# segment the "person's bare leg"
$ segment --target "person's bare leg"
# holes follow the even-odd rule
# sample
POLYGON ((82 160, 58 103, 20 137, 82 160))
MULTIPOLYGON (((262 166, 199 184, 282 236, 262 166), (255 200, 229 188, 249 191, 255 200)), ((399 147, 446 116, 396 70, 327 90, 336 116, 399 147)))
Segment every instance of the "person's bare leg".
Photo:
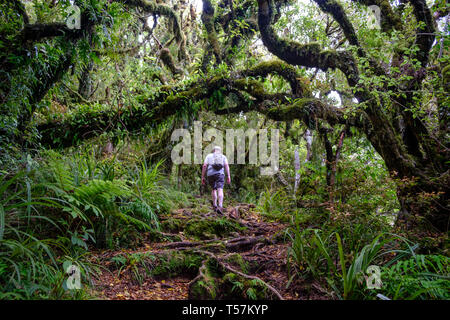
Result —
POLYGON ((213 206, 216 207, 217 205, 217 190, 212 189, 214 190, 212 190, 212 194, 213 206))
POLYGON ((223 200, 224 196, 223 189, 219 188, 217 189, 218 191, 218 205, 221 209, 223 206, 223 200))

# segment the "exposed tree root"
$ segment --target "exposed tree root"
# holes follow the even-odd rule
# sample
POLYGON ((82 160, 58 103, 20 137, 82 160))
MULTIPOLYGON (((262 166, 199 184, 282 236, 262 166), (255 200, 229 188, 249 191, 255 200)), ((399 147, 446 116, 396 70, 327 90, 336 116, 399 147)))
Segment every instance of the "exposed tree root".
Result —
POLYGON ((214 239, 210 240, 196 241, 186 241, 174 242, 166 244, 161 246, 162 248, 171 249, 175 250, 176 249, 193 248, 192 247, 204 246, 206 244, 214 242, 218 242, 218 240, 214 239))
POLYGON ((228 240, 226 243, 226 249, 229 251, 237 252, 242 251, 244 251, 248 250, 254 246, 258 243, 263 242, 269 242, 269 241, 266 237, 262 236, 257 236, 259 237, 242 237, 234 239, 228 240))
POLYGON ((205 260, 201 263, 203 264, 200 266, 198 275, 193 279, 189 282, 188 286, 189 290, 190 293, 192 290, 193 285, 198 281, 204 278, 206 278, 206 274, 205 274, 207 266, 206 265, 207 260, 205 260))
MULTIPOLYGON (((260 278, 256 276, 248 275, 232 267, 228 264, 223 261, 218 257, 212 253, 208 251, 200 250, 194 250, 197 252, 205 255, 216 261, 220 266, 226 270, 236 274, 246 279, 259 281, 262 284, 270 291, 280 300, 284 300, 281 294, 272 286, 260 278)), ((206 260, 205 260, 199 270, 199 275, 192 280, 189 287, 192 288, 193 284, 201 279, 205 276, 204 271, 206 267, 206 260)))

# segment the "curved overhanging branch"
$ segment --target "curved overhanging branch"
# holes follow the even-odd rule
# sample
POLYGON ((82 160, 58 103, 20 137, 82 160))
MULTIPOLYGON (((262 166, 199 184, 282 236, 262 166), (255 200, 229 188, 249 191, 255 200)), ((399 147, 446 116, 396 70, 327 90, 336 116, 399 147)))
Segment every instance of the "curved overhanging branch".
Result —
MULTIPOLYGON (((314 0, 318 5, 323 12, 331 14, 334 20, 338 23, 342 30, 345 36, 349 43, 357 48, 357 52, 360 57, 367 57, 366 52, 360 44, 355 30, 346 13, 342 6, 335 0, 314 0)), ((378 62, 373 58, 369 57, 369 62, 376 74, 381 75, 385 75, 385 72, 378 62)))
POLYGON ((288 121, 294 119, 301 119, 310 129, 315 129, 315 125, 318 119, 324 120, 331 125, 343 124, 359 128, 364 128, 368 126, 368 120, 365 115, 358 117, 352 117, 346 113, 346 108, 338 108, 325 103, 323 100, 315 98, 302 98, 295 100, 291 105, 283 105, 264 107, 259 108, 260 112, 266 115, 270 118, 277 121, 288 121))
MULTIPOLYGON (((2 102, 6 110, 13 110, 10 115, 16 119, 15 124, 11 124, 11 128, 9 134, 19 142, 24 131, 36 108, 36 104, 41 100, 52 86, 62 78, 69 68, 72 62, 72 49, 78 42, 81 39, 92 31, 95 23, 86 12, 81 12, 81 22, 84 28, 71 30, 64 24, 59 23, 41 24, 27 24, 12 42, 12 46, 8 46, 10 53, 20 57, 29 54, 26 49, 27 41, 39 41, 45 38, 60 36, 64 36, 67 41, 67 46, 64 50, 48 67, 48 72, 40 73, 37 79, 33 82, 18 100, 17 95, 8 93, 2 102), (14 106, 12 108, 7 106, 14 106)), ((13 72, 18 69, 20 65, 7 63, 3 66, 7 72, 13 72)), ((32 63, 29 68, 39 68, 39 64, 34 65, 32 63)))
POLYGON ((365 132, 376 150, 380 153, 387 163, 388 167, 395 167, 402 171, 406 175, 416 165, 414 160, 407 154, 393 127, 391 122, 387 116, 382 110, 376 100, 372 99, 370 91, 359 83, 359 71, 355 60, 351 53, 347 51, 323 51, 318 44, 301 44, 297 42, 280 39, 272 27, 273 1, 269 0, 258 0, 259 9, 258 14, 258 22, 263 42, 269 51, 285 61, 293 65, 299 65, 312 68, 318 68, 325 71, 329 69, 339 69, 344 73, 350 86, 357 87, 355 94, 360 103, 365 103, 367 106, 364 111, 364 115, 367 115, 370 125, 365 127, 365 132))
MULTIPOLYGON (((423 24, 418 23, 415 42, 419 47, 417 54, 417 59, 421 62, 423 67, 425 67, 428 61, 429 53, 435 39, 435 29, 434 20, 431 11, 427 5, 425 0, 409 0, 414 10, 414 14, 417 21, 423 24)), ((400 31, 404 29, 402 21, 398 13, 393 10, 388 0, 352 0, 366 6, 376 5, 380 8, 381 14, 380 18, 381 20, 381 29, 385 32, 395 29, 400 31)))
MULTIPOLYGON (((17 56, 22 56, 28 53, 21 44, 28 42, 36 42, 44 39, 56 37, 62 37, 74 46, 79 40, 92 31, 94 27, 99 21, 98 19, 94 21, 87 11, 82 11, 81 16, 81 29, 70 29, 66 24, 62 23, 34 24, 26 24, 11 43, 7 45, 8 49, 17 56)), ((33 112, 35 108, 34 104, 42 98, 51 86, 60 79, 59 75, 65 73, 71 64, 67 62, 71 60, 68 55, 65 53, 60 55, 59 61, 64 61, 64 63, 58 63, 48 68, 56 72, 49 72, 45 73, 45 77, 38 82, 43 85, 37 86, 35 91, 29 93, 29 97, 24 97, 23 101, 28 101, 28 105, 31 105, 28 111, 21 111, 19 118, 17 121, 19 128, 24 128, 29 117, 33 112)), ((140 7, 145 11, 160 15, 164 15, 171 20, 176 41, 183 43, 183 37, 178 17, 173 9, 167 6, 144 0, 128 0, 116 1, 132 7, 140 7)), ((11 64, 5 63, 2 67, 8 71, 12 71, 19 66, 11 64)), ((5 104, 15 103, 7 94, 5 104)), ((22 102, 18 105, 25 107, 26 103, 22 102)))
POLYGON ((343 8, 337 1, 333 0, 313 0, 320 8, 323 12, 331 14, 334 19, 340 26, 350 44, 361 48, 355 31, 343 8))
MULTIPOLYGON (((84 31, 82 31, 92 26, 93 22, 84 12, 81 18, 82 19, 81 24, 84 27, 80 29, 71 29, 64 23, 32 24, 26 24, 18 36, 18 39, 25 41, 38 41, 47 38, 62 36, 70 38, 78 38, 82 36, 84 31)), ((159 4, 146 0, 116 0, 114 0, 130 7, 142 8, 146 12, 167 17, 172 22, 172 29, 177 43, 181 43, 183 40, 183 36, 179 19, 175 11, 167 5, 159 4)))
MULTIPOLYGON (((234 94, 240 102, 233 108, 212 109, 208 107, 209 111, 219 114, 246 112, 254 110, 266 115, 270 118, 283 121, 298 118, 309 124, 314 123, 318 119, 322 119, 332 124, 346 124, 361 127, 367 125, 364 121, 346 114, 344 109, 340 109, 329 105, 317 99, 284 93, 265 93, 262 83, 253 79, 241 75, 246 72, 241 72, 228 78, 214 77, 202 82, 195 83, 190 88, 162 87, 160 95, 142 102, 147 107, 133 110, 127 108, 115 111, 104 111, 80 114, 80 120, 76 115, 70 119, 60 122, 52 122, 39 125, 38 129, 42 136, 41 144, 52 146, 68 146, 76 143, 76 139, 80 140, 95 136, 103 132, 125 127, 130 131, 136 131, 148 123, 155 123, 163 121, 176 114, 187 104, 209 98, 215 90, 221 90, 226 95, 234 94), (295 101, 291 106, 289 101, 295 101)), ((256 66, 253 71, 261 69, 266 73, 278 73, 281 61, 272 65, 272 70, 268 70, 268 65, 256 66)))
POLYGON ((331 69, 340 69, 346 76, 350 86, 354 86, 358 83, 359 75, 355 60, 350 52, 344 51, 337 51, 321 50, 320 45, 315 43, 304 44, 279 38, 272 26, 273 12, 273 5, 271 0, 258 0, 258 23, 263 42, 269 51, 281 59, 292 65, 298 65, 313 68, 318 68, 324 71, 331 69))
POLYGON ((287 64, 279 60, 275 60, 271 61, 263 62, 240 73, 244 77, 252 76, 250 77, 265 77, 269 74, 276 74, 284 78, 290 84, 293 95, 297 95, 302 96, 309 95, 309 90, 304 82, 300 81, 301 79, 295 67, 287 64))

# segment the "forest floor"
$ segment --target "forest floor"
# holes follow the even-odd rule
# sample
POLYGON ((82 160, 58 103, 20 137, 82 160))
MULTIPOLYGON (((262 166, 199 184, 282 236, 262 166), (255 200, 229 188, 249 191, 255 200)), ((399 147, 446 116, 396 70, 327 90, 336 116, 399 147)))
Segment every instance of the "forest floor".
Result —
POLYGON ((207 205, 197 208, 178 209, 168 215, 161 217, 161 232, 145 233, 145 239, 132 249, 94 251, 90 260, 102 266, 102 270, 93 280, 93 295, 100 299, 138 300, 219 299, 330 299, 328 293, 317 283, 303 283, 295 280, 286 288, 289 281, 287 269, 288 240, 285 231, 289 226, 284 223, 267 220, 255 210, 255 205, 242 203, 227 207, 223 216, 213 212, 207 205), (211 272, 211 264, 216 270, 211 272))

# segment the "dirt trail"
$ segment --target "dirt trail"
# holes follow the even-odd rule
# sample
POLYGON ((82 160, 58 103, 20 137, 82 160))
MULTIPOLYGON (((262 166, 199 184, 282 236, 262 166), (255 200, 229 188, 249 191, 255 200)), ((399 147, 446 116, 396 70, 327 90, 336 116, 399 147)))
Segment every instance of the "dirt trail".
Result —
POLYGON ((286 266, 288 243, 284 232, 287 228, 286 224, 264 221, 251 204, 239 204, 226 209, 223 217, 209 210, 180 209, 167 216, 161 217, 162 232, 146 234, 146 240, 138 248, 116 251, 109 250, 93 252, 92 259, 106 268, 94 281, 94 294, 101 299, 151 299, 155 300, 180 299, 227 299, 231 298, 244 299, 311 299, 301 294, 306 291, 299 285, 292 285, 287 289, 288 278, 286 266))

